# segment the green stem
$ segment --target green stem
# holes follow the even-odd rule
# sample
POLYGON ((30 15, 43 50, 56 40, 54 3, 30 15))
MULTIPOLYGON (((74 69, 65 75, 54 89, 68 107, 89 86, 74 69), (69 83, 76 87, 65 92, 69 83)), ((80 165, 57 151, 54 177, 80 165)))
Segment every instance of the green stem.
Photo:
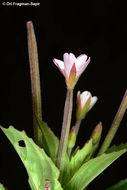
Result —
POLYGON ((77 120, 75 124, 75 127, 76 137, 78 134, 81 123, 81 120, 77 120))
POLYGON ((28 39, 28 43, 29 61, 30 66, 31 84, 32 95, 33 111, 33 120, 34 136, 34 140, 37 144, 41 146, 42 139, 42 135, 37 123, 36 118, 37 116, 41 121, 42 119, 42 115, 41 98, 40 80, 39 71, 39 65, 38 60, 37 47, 35 35, 33 25, 31 21, 27 22, 27 27, 28 39))
POLYGON ((69 90, 68 88, 67 93, 65 104, 64 113, 63 119, 62 130, 61 134, 60 145, 58 157, 58 167, 61 171, 64 167, 66 154, 67 152, 68 141, 70 128, 71 120, 72 111, 73 99, 73 90, 69 90))
POLYGON ((116 115, 111 126, 111 128, 110 128, 108 133, 102 145, 98 154, 99 155, 103 154, 107 149, 110 145, 117 131, 121 121, 127 108, 127 89, 126 91, 122 101, 117 113, 116 114, 116 115))

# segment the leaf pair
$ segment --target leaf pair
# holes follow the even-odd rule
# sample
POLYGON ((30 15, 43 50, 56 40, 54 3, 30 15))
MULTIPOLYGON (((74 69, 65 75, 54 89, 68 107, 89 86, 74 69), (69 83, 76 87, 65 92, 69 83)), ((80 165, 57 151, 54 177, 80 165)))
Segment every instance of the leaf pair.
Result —
POLYGON ((91 154, 92 150, 92 139, 90 139, 84 146, 82 149, 78 149, 76 153, 77 154, 72 155, 71 159, 67 164, 65 170, 64 168, 64 173, 62 181, 62 185, 64 186, 74 175, 86 160, 91 154))
POLYGON ((124 153, 126 152, 126 150, 122 150, 118 152, 114 152, 109 154, 104 154, 96 158, 90 160, 82 165, 79 169, 74 175, 68 183, 64 186, 64 190, 71 190, 69 189, 78 190, 82 190, 96 177, 101 173, 113 162, 124 153))
POLYGON ((111 152, 110 150, 110 154, 104 154, 100 156, 89 160, 90 157, 92 153, 92 139, 90 139, 84 146, 81 150, 78 150, 76 154, 73 156, 65 169, 64 174, 63 184, 63 189, 66 190, 82 190, 87 187, 90 182, 101 173, 111 164, 119 157, 127 151, 126 149, 121 150, 122 148, 126 148, 124 146, 117 148, 121 151, 115 152, 111 152))

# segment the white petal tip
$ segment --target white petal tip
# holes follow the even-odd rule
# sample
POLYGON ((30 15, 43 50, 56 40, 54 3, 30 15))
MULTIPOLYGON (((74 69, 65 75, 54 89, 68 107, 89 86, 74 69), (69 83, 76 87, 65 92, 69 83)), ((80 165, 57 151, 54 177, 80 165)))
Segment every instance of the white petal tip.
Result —
POLYGON ((94 106, 98 99, 95 95, 94 97, 91 98, 91 101, 89 110, 94 106))

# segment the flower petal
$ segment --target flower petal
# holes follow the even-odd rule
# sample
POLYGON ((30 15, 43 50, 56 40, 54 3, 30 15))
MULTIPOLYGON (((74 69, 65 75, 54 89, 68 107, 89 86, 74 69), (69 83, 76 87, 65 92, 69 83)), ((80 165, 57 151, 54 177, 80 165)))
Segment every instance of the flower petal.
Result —
POLYGON ((96 96, 92 97, 91 100, 89 110, 94 106, 98 99, 96 96))
POLYGON ((92 97, 91 93, 87 91, 84 91, 80 96, 81 100, 81 104, 82 108, 83 108, 87 100, 92 97))
POLYGON ((90 56, 89 58, 87 57, 88 58, 86 61, 86 56, 85 53, 83 57, 83 54, 78 60, 77 58, 76 65, 77 73, 77 77, 81 75, 84 71, 90 62, 90 56))
POLYGON ((76 59, 75 55, 73 53, 69 53, 69 58, 70 56, 71 61, 75 63, 76 59))
POLYGON ((64 62, 58 59, 53 59, 54 64, 58 67, 62 74, 65 75, 64 68, 64 62))
POLYGON ((65 53, 63 57, 64 61, 65 72, 67 77, 68 78, 69 78, 71 69, 76 60, 76 56, 75 58, 74 54, 70 53, 71 54, 65 53))
POLYGON ((77 61, 79 65, 80 63, 83 64, 81 63, 85 61, 86 63, 88 56, 86 54, 81 54, 81 55, 77 57, 77 61))

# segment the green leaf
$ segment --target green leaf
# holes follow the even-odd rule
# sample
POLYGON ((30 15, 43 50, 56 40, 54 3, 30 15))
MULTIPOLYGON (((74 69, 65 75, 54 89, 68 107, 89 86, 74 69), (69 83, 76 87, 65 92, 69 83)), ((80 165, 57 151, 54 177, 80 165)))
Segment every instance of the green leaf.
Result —
POLYGON ((87 159, 88 159, 92 152, 92 139, 90 139, 84 146, 83 148, 78 150, 76 154, 73 156, 72 157, 70 161, 70 163, 69 161, 64 171, 64 177, 62 181, 62 184, 64 184, 68 182, 77 171, 86 160, 87 159))
POLYGON ((114 145, 107 149, 106 153, 110 153, 114 151, 118 151, 126 148, 127 150, 127 143, 123 144, 117 145, 114 145))
POLYGON ((7 190, 4 186, 0 183, 0 190, 7 190))
POLYGON ((96 177, 101 173, 113 162, 119 157, 127 151, 127 150, 122 150, 118 152, 114 152, 109 154, 104 154, 95 158, 90 160, 82 165, 81 167, 70 180, 64 187, 64 190, 71 190, 69 189, 78 190, 82 190, 96 177))
POLYGON ((28 138, 24 131, 21 132, 17 130, 12 127, 10 127, 7 129, 1 127, 2 130, 10 141, 16 150, 22 161, 28 173, 29 177, 29 183, 32 190, 43 190, 44 188, 45 180, 48 179, 51 185, 51 190, 62 190, 61 186, 57 179, 58 179, 59 175, 59 171, 54 164, 50 158, 45 154, 44 150, 37 146, 31 138, 28 138))
POLYGON ((47 125, 45 122, 41 121, 37 118, 38 123, 43 135, 43 143, 42 141, 44 149, 48 155, 52 158, 53 161, 56 165, 57 160, 59 145, 59 141, 58 139, 47 125))
POLYGON ((125 180, 122 180, 116 184, 108 188, 107 190, 127 190, 127 179, 123 179, 125 180))

